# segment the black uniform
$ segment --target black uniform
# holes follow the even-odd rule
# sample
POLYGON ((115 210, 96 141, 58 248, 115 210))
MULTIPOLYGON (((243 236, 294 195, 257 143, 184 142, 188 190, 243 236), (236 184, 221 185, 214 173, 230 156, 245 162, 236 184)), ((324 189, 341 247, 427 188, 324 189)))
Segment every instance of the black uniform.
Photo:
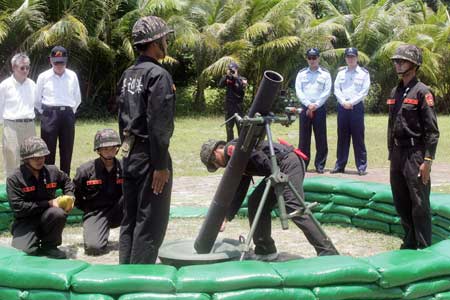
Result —
POLYGON ((26 165, 22 164, 7 180, 6 185, 9 203, 15 218, 12 228, 12 246, 28 253, 34 253, 40 248, 53 248, 61 244, 62 240, 62 234, 66 221, 67 215, 63 209, 54 207, 50 207, 48 201, 56 198, 55 193, 60 187, 65 195, 74 195, 74 187, 69 177, 63 172, 53 165, 46 165, 40 170, 38 180, 31 172, 26 165))
POLYGON ((140 56, 135 64, 123 73, 119 86, 119 124, 122 140, 125 131, 135 138, 134 145, 130 151, 129 156, 123 159, 123 170, 124 216, 121 226, 119 258, 121 264, 134 263, 148 264, 156 261, 158 250, 162 243, 168 223, 172 182, 172 164, 168 150, 170 141, 174 128, 175 97, 171 75, 155 60, 149 57, 140 56), (155 195, 151 187, 154 170, 163 170, 167 168, 170 172, 170 177, 161 194, 155 195))
MULTIPOLYGON (((243 102, 245 91, 245 87, 243 81, 246 78, 239 76, 235 77, 231 76, 225 76, 221 78, 219 83, 219 87, 226 87, 226 94, 224 106, 225 112, 225 120, 229 119, 236 113, 243 117, 243 102)), ((234 134, 233 130, 235 123, 239 134, 240 130, 239 125, 235 119, 229 121, 226 125, 227 141, 230 141, 234 139, 234 134)))
POLYGON ((389 106, 388 143, 390 162, 390 179, 394 202, 397 211, 400 216, 405 233, 402 247, 410 249, 425 248, 431 244, 431 218, 429 197, 430 193, 430 182, 424 186, 422 179, 418 177, 420 165, 424 162, 424 158, 434 159, 439 135, 436 116, 434 109, 434 97, 426 85, 414 78, 405 87, 402 82, 391 92, 391 98, 386 102, 389 106))
MULTIPOLYGON (((270 157, 270 151, 268 143, 264 142, 259 150, 253 150, 237 191, 231 204, 227 218, 229 220, 233 219, 240 207, 246 195, 252 176, 262 176, 266 177, 270 176, 272 167, 270 157)), ((274 241, 271 237, 271 211, 277 202, 275 193, 273 187, 270 191, 253 238, 255 246, 255 253, 263 255, 277 252, 274 241)), ((305 171, 304 163, 300 159, 293 151, 293 147, 284 146, 280 144, 274 143, 274 149, 277 161, 281 172, 289 176, 289 179, 294 187, 298 187, 298 191, 303 198, 303 183, 305 171)), ((309 242, 315 249, 318 255, 330 255, 337 254, 329 240, 316 227, 310 215, 304 215, 300 216, 296 216, 291 219, 304 233, 309 242)), ((260 184, 252 194, 248 203, 248 209, 250 224, 252 224, 254 218, 265 188, 265 184, 260 184)), ((300 209, 300 204, 292 191, 286 186, 283 196, 284 195, 286 210, 288 214, 300 209)), ((232 141, 225 146, 225 157, 228 162, 237 142, 232 141)))
POLYGON ((85 250, 87 254, 98 255, 105 252, 108 241, 110 229, 120 226, 123 215, 122 186, 123 181, 122 174, 122 167, 119 160, 114 159, 114 167, 108 172, 100 158, 82 164, 78 169, 74 179, 76 200, 75 206, 84 211, 83 220, 83 233, 85 250))

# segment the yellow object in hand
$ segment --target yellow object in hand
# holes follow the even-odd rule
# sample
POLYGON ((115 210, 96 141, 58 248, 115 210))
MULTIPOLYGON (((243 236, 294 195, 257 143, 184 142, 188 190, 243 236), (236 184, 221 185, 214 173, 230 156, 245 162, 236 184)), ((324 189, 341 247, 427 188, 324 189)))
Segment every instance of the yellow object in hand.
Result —
POLYGON ((74 196, 64 195, 63 196, 59 196, 57 199, 58 206, 66 211, 67 211, 73 208, 74 202, 74 196))

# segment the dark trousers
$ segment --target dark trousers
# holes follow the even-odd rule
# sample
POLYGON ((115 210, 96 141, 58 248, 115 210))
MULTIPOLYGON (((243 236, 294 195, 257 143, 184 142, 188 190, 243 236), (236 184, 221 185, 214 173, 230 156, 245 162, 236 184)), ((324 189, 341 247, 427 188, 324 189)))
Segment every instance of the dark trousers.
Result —
POLYGON ((30 254, 37 251, 40 248, 53 248, 62 244, 62 234, 66 221, 67 214, 60 208, 51 207, 47 209, 40 215, 28 217, 23 219, 15 220, 12 229, 12 233, 13 237, 12 242, 12 246, 25 252, 30 254))
POLYGON ((395 147, 391 153, 390 170, 390 182, 394 200, 394 204, 399 215, 405 232, 402 248, 411 249, 418 249, 427 247, 431 245, 432 231, 430 204, 430 191, 431 183, 424 185, 420 177, 418 177, 420 165, 423 163, 424 151, 424 146, 413 146, 415 147, 405 148, 395 147))
MULTIPOLYGON (((232 117, 236 113, 240 115, 242 118, 243 114, 242 103, 237 103, 231 102, 226 100, 225 103, 225 120, 227 120, 232 117)), ((240 130, 240 126, 236 119, 232 119, 226 123, 226 127, 227 141, 228 142, 234 139, 234 126, 236 125, 237 130, 239 136, 240 130)))
POLYGON ((121 225, 119 248, 119 264, 152 264, 156 262, 158 251, 163 241, 167 228, 169 216, 172 185, 172 167, 169 168, 171 175, 169 181, 165 186, 161 194, 155 195, 151 187, 154 168, 150 165, 149 154, 149 144, 145 142, 136 141, 134 148, 128 158, 124 158, 123 163, 124 181, 123 186, 124 216, 121 225))
POLYGON ((70 170, 73 150, 75 131, 75 115, 72 109, 66 106, 65 110, 60 110, 44 107, 43 113, 41 117, 41 137, 46 143, 50 152, 50 153, 46 158, 46 164, 55 165, 55 160, 57 140, 59 140, 60 169, 70 176, 70 170))
POLYGON ((338 169, 344 170, 348 161, 350 142, 352 139, 357 170, 365 171, 367 167, 367 153, 364 141, 365 130, 364 119, 364 104, 361 102, 356 105, 352 109, 348 110, 344 108, 338 103, 337 125, 338 127, 337 156, 337 160, 335 166, 338 169))
POLYGON ((311 137, 312 131, 314 131, 314 135, 316 147, 316 154, 314 163, 316 170, 323 170, 325 166, 328 153, 327 137, 326 116, 326 107, 322 106, 315 111, 313 119, 306 115, 307 108, 303 106, 303 109, 300 115, 299 149, 306 155, 308 156, 308 160, 304 162, 306 163, 306 170, 311 159, 310 153, 311 141, 311 137))
POLYGON ((123 216, 123 210, 122 203, 117 203, 116 205, 98 210, 88 212, 83 215, 83 233, 85 250, 87 254, 98 255, 105 252, 108 241, 110 230, 112 228, 116 228, 120 226, 123 216))
MULTIPOLYGON (((271 211, 277 202, 275 193, 273 188, 271 188, 259 221, 255 231, 253 239, 255 246, 255 254, 268 254, 277 252, 274 241, 271 236, 271 211)), ((331 242, 322 234, 309 215, 297 216, 291 219, 298 228, 302 230, 309 242, 315 249, 318 255, 330 255, 337 254, 333 249, 331 242)), ((303 198, 303 182, 305 170, 303 165, 295 153, 290 153, 280 162, 280 171, 288 175, 291 182, 297 188, 299 193, 303 198)), ((261 183, 255 190, 251 196, 248 203, 249 211, 249 218, 250 224, 252 224, 266 185, 261 183)), ((286 186, 283 193, 286 210, 288 214, 300 209, 300 203, 297 199, 292 191, 286 186)))

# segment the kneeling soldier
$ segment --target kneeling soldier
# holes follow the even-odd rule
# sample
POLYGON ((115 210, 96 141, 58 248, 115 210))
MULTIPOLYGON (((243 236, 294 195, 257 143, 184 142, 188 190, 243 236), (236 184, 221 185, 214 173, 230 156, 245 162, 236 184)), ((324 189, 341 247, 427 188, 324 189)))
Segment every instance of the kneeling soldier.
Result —
POLYGON ((100 158, 84 163, 78 168, 74 179, 76 200, 75 206, 84 211, 83 220, 85 254, 89 255, 100 255, 106 253, 106 248, 108 241, 110 229, 120 226, 123 214, 122 207, 122 169, 121 162, 115 158, 121 144, 119 135, 112 129, 104 129, 97 132, 94 139, 94 149, 98 154, 100 158))
POLYGON ((31 255, 41 255, 59 259, 66 258, 66 254, 56 247, 62 243, 62 232, 66 222, 67 214, 73 207, 73 195, 74 187, 69 177, 53 165, 45 165, 45 156, 50 153, 45 142, 39 137, 30 137, 25 140, 20 149, 20 155, 23 162, 7 180, 6 184, 8 197, 11 208, 14 213, 14 222, 12 228, 12 246, 31 255), (62 205, 61 198, 56 198, 55 193, 58 188, 62 189, 65 195, 70 196, 71 200, 68 205, 62 205))

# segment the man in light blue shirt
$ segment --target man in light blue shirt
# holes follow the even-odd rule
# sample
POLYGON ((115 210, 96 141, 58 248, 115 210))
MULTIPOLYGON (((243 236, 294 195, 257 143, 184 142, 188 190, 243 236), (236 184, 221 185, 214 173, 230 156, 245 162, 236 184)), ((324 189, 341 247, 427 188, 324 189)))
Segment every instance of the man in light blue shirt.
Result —
POLYGON ((323 174, 328 152, 326 125, 326 102, 330 94, 332 83, 330 73, 324 68, 319 65, 320 61, 320 51, 316 48, 311 48, 306 51, 306 56, 309 67, 300 70, 296 78, 295 86, 297 96, 301 103, 303 109, 300 115, 300 126, 299 147, 303 153, 307 155, 309 160, 305 161, 307 169, 310 159, 310 153, 311 135, 313 129, 314 131, 315 140, 316 146, 316 154, 314 163, 316 171, 323 174))
POLYGON ((368 93, 370 86, 370 75, 366 69, 358 65, 358 50, 355 48, 347 48, 345 51, 345 59, 348 67, 341 67, 334 82, 334 93, 338 101, 337 116, 338 131, 337 152, 337 160, 334 168, 330 173, 344 173, 348 159, 350 142, 352 138, 357 171, 359 175, 366 175, 367 161, 367 153, 364 141, 364 106, 363 102, 368 93))

